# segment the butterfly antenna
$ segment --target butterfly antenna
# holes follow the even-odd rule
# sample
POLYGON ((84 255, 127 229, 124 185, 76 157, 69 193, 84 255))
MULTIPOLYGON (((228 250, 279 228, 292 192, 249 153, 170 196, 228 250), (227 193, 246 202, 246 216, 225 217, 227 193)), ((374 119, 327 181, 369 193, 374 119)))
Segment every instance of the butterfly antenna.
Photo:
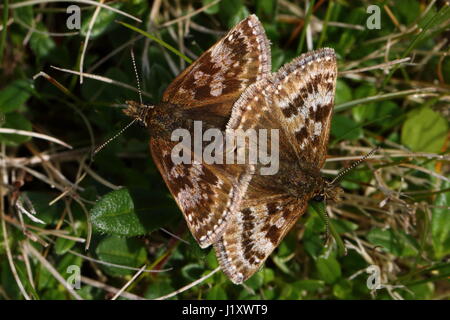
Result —
POLYGON ((324 208, 323 215, 325 223, 326 231, 326 235, 325 246, 328 246, 331 240, 331 236, 329 224, 329 217, 327 212, 324 208))
POLYGON ((142 93, 141 91, 139 75, 138 74, 136 65, 134 53, 133 49, 131 49, 131 54, 132 62, 136 78, 138 88, 138 92, 140 100, 140 104, 143 105, 142 93))
POLYGON ((339 172, 337 176, 331 181, 330 185, 334 185, 338 183, 346 174, 358 166, 374 153, 380 148, 377 146, 368 153, 362 157, 358 160, 353 163, 348 167, 339 172))
POLYGON ((132 125, 136 122, 137 118, 135 118, 128 124, 123 128, 116 134, 112 137, 107 140, 99 146, 93 151, 92 156, 93 157, 100 151, 108 144, 119 136, 132 125))

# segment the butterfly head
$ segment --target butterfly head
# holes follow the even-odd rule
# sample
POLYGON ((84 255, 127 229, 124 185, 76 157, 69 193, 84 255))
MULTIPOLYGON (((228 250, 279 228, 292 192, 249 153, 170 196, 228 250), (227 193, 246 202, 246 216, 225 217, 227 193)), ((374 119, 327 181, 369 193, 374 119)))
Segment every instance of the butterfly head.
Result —
POLYGON ((338 202, 340 199, 341 194, 343 193, 343 189, 331 182, 325 179, 322 179, 323 183, 321 189, 320 187, 320 191, 313 196, 312 200, 319 202, 325 201, 328 202, 338 202))
POLYGON ((154 106, 142 104, 138 102, 134 101, 127 101, 126 100, 127 108, 122 111, 127 115, 135 119, 140 123, 145 126, 147 126, 147 120, 149 113, 150 110, 154 108, 154 106))

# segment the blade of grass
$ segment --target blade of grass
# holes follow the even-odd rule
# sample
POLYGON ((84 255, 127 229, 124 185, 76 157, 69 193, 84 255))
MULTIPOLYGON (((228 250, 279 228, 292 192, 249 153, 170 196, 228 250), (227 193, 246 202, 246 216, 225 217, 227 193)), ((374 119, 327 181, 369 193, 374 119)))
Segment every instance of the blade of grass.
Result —
POLYGON ((357 99, 337 105, 334 109, 334 112, 338 112, 346 110, 356 105, 374 102, 388 100, 405 96, 425 93, 434 92, 437 90, 434 88, 423 88, 421 89, 417 89, 405 90, 391 93, 383 94, 367 97, 361 99, 357 99))
MULTIPOLYGON (((427 35, 428 30, 444 21, 446 19, 450 19, 450 5, 447 1, 443 6, 428 22, 422 29, 420 33, 415 36, 408 47, 403 53, 400 58, 404 58, 409 55, 414 48, 423 40, 424 40, 427 35)), ((395 66, 386 77, 383 82, 382 88, 389 82, 394 73, 400 66, 395 66)))
POLYGON ((304 21, 304 23, 301 35, 300 40, 297 51, 298 55, 299 54, 303 52, 303 48, 306 34, 307 27, 310 21, 312 14, 314 6, 315 1, 313 0, 311 0, 311 2, 309 4, 304 21))
POLYGON ((345 256, 347 252, 347 251, 341 237, 340 236, 337 232, 332 223, 325 214, 325 209, 326 211, 325 204, 322 202, 317 202, 311 201, 310 204, 311 206, 318 215, 326 225, 328 225, 329 230, 333 238, 335 239, 338 251, 339 256, 345 256))
MULTIPOLYGON (((10 6, 11 9, 22 8, 20 7, 30 6, 38 4, 50 3, 65 2, 91 5, 96 7, 100 7, 114 12, 134 20, 142 24, 142 20, 131 15, 125 12, 115 8, 95 1, 89 0, 29 0, 31 1, 26 1, 15 3, 10 6)), ((0 6, 1 9, 2 7, 3 10, 3 6, 0 6)))
POLYGON ((116 22, 134 31, 139 33, 156 42, 162 46, 166 48, 183 59, 190 64, 191 62, 192 64, 192 60, 173 47, 162 40, 146 32, 127 23, 120 21, 116 22))
POLYGON ((330 1, 328 4, 328 5, 324 20, 323 21, 322 30, 317 46, 317 48, 321 48, 323 43, 325 39, 327 29, 329 20, 330 20, 331 14, 333 10, 334 6, 334 1, 330 1))
POLYGON ((0 36, 0 65, 3 60, 3 55, 5 47, 7 31, 8 15, 9 10, 8 9, 8 4, 9 4, 8 0, 3 0, 3 7, 2 23, 3 27, 2 32, 0 36))

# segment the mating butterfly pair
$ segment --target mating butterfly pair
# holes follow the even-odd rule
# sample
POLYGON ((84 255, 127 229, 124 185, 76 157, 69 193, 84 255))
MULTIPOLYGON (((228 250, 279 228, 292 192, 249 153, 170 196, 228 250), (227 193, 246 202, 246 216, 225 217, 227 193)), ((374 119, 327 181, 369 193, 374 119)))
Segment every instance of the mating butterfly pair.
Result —
POLYGON ((337 72, 336 59, 333 49, 324 48, 298 57, 275 73, 271 73, 271 60, 270 47, 263 28, 257 17, 252 15, 235 26, 229 33, 203 54, 171 83, 164 93, 162 102, 155 106, 147 106, 134 102, 128 102, 128 108, 125 113, 143 122, 150 132, 150 147, 153 158, 171 193, 182 211, 193 236, 202 248, 214 245, 221 268, 234 283, 242 283, 256 272, 307 208, 308 201, 314 197, 334 197, 336 189, 321 177, 320 171, 325 159, 331 121, 337 72), (171 152, 176 143, 171 140, 171 133, 178 128, 193 130, 195 120, 203 121, 208 127, 222 130, 277 129, 279 133, 279 171, 273 175, 258 175, 258 165, 210 164, 203 163, 183 164, 174 164, 171 158, 171 152))

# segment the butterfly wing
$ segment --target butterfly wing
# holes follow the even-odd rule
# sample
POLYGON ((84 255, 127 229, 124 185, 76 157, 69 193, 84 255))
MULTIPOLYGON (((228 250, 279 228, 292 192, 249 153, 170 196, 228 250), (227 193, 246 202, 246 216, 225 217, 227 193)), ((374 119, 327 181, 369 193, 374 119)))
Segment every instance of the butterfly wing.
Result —
MULTIPOLYGON (((191 119, 200 119, 210 126, 224 125, 231 112, 232 105, 246 87, 268 75, 271 68, 270 46, 261 24, 255 15, 251 15, 235 26, 229 33, 203 54, 174 80, 164 92, 163 101, 189 111, 184 114, 191 119)), ((224 229, 230 212, 234 211, 246 189, 249 178, 245 168, 241 166, 227 166, 200 164, 173 164, 169 154, 176 143, 152 137, 150 144, 152 156, 170 191, 183 213, 192 234, 201 247, 206 247, 217 240, 224 229)))
POLYGON ((315 164, 318 168, 322 167, 326 156, 335 92, 337 73, 336 57, 333 49, 325 48, 304 54, 283 67, 276 73, 274 81, 275 91, 273 97, 273 102, 277 109, 280 121, 283 125, 291 146, 300 161, 305 161, 315 164))
POLYGON ((221 268, 234 283, 240 284, 254 274, 278 245, 297 220, 299 216, 305 212, 309 200, 313 194, 308 186, 315 183, 316 176, 325 159, 331 119, 337 71, 335 55, 333 49, 322 49, 301 56, 283 67, 274 75, 258 82, 247 89, 233 107, 233 111, 227 129, 279 129, 279 172, 272 176, 254 174, 238 211, 231 218, 221 238, 214 246, 221 268), (295 196, 287 192, 280 177, 284 173, 298 176, 305 182, 304 193, 299 193, 295 196))
MULTIPOLYGON (((191 233, 201 247, 205 248, 216 241, 224 230, 230 213, 235 211, 247 187, 250 176, 244 172, 245 168, 238 166, 234 166, 236 170, 233 175, 228 174, 218 166, 203 164, 174 164, 171 158, 171 151, 177 142, 151 138, 150 147, 153 159, 165 182, 183 214, 191 233)), ((227 168, 228 173, 231 168, 227 168)))
POLYGON ((271 61, 270 46, 261 23, 255 15, 251 15, 239 23, 214 45, 204 53, 172 82, 163 94, 163 101, 178 105, 187 109, 197 108, 199 113, 213 113, 228 118, 233 104, 243 91, 251 84, 265 77, 271 70, 271 61))
POLYGON ((263 197, 266 193, 257 192, 250 185, 247 191, 247 195, 250 200, 244 200, 241 205, 240 209, 237 213, 232 215, 221 239, 214 244, 217 257, 222 270, 234 283, 239 284, 246 280, 259 270, 262 265, 267 258, 279 244, 293 225, 294 225, 300 215, 303 214, 307 207, 307 201, 299 202, 287 196, 280 196, 267 198, 263 197))

